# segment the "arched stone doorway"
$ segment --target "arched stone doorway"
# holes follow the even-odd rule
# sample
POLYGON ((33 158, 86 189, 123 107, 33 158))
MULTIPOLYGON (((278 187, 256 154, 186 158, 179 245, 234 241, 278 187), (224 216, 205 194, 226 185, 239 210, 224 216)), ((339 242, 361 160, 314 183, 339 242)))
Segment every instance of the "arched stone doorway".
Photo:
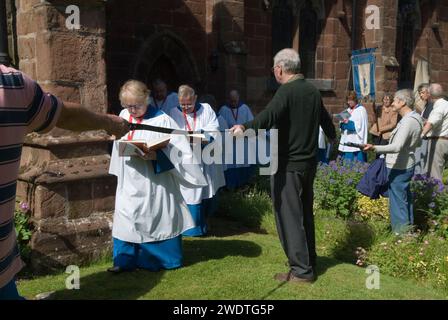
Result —
POLYGON ((156 33, 156 34, 146 40, 142 45, 137 55, 133 70, 133 77, 142 81, 150 85, 151 81, 157 78, 165 79, 170 91, 177 91, 178 86, 186 83, 191 84, 194 88, 200 84, 201 80, 197 66, 190 51, 183 41, 174 34, 167 31, 156 33))

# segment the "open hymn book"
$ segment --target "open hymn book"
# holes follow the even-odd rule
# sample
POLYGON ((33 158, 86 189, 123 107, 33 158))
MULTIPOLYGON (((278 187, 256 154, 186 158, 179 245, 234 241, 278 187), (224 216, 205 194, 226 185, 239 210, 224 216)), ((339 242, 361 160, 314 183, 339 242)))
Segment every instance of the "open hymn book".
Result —
POLYGON ((341 113, 337 114, 333 114, 333 115, 336 120, 341 122, 347 120, 351 117, 351 115, 347 110, 343 110, 341 113))
POLYGON ((118 150, 119 156, 144 156, 148 153, 152 151, 154 152, 165 147, 169 144, 171 137, 169 136, 165 136, 150 141, 142 140, 122 140, 118 141, 118 150))

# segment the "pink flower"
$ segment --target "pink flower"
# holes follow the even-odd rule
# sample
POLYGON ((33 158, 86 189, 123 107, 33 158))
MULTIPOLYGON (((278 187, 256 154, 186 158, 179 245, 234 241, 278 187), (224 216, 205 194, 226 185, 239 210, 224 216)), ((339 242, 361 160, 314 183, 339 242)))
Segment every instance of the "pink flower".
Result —
POLYGON ((30 208, 28 203, 24 202, 21 202, 19 208, 20 206, 20 210, 23 212, 25 212, 29 211, 30 208))

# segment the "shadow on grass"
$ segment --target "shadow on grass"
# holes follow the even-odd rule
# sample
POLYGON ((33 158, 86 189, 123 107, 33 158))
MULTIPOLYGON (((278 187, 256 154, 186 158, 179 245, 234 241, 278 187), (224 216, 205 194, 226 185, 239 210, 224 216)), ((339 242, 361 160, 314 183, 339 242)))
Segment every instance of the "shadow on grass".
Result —
POLYGON ((231 256, 235 256, 252 258, 260 256, 262 252, 261 246, 251 241, 235 240, 204 239, 203 239, 198 239, 194 241, 183 241, 184 251, 184 266, 190 266, 196 263, 212 260, 219 260, 231 256))
POLYGON ((361 222, 352 221, 348 221, 346 225, 346 233, 343 239, 334 246, 330 255, 343 262, 351 263, 355 263, 358 257, 357 258, 356 252, 359 247, 365 250, 369 250, 374 243, 375 239, 375 232, 369 224, 361 222))
MULTIPOLYGON (((156 272, 152 272, 144 270, 139 270, 132 272, 127 272, 119 274, 112 274, 106 271, 100 271, 80 278, 80 290, 59 290, 52 295, 52 299, 59 300, 93 300, 97 299, 120 300, 135 300, 145 295, 158 285, 165 274, 171 272, 167 270, 156 272)), ((228 240, 190 239, 183 242, 184 248, 184 267, 190 267, 197 263, 213 260, 223 259, 228 256, 256 257, 260 255, 262 251, 260 246, 252 242, 235 240, 228 240)))
POLYGON ((212 216, 208 221, 208 225, 209 229, 208 236, 211 236, 223 238, 228 237, 245 234, 246 233, 267 234, 266 230, 264 230, 259 227, 254 227, 256 226, 249 227, 243 222, 237 220, 237 219, 227 216, 212 216))

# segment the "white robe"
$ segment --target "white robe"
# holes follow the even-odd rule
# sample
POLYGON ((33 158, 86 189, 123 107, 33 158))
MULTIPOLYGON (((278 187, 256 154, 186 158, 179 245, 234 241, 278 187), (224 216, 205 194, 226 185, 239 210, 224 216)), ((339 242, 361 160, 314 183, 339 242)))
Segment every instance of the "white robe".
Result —
POLYGON ((223 147, 222 152, 223 155, 222 160, 222 165, 223 171, 226 171, 227 170, 227 166, 225 163, 225 152, 224 148, 225 142, 225 130, 231 129, 230 128, 227 122, 221 115, 217 114, 217 117, 219 125, 219 129, 222 133, 221 132, 222 137, 222 141, 221 142, 223 147))
POLYGON ((352 133, 345 130, 341 131, 341 136, 339 148, 339 151, 344 152, 356 152, 363 151, 358 148, 346 146, 342 145, 348 142, 360 144, 367 144, 368 134, 368 115, 366 110, 363 106, 359 105, 352 112, 350 108, 346 110, 351 113, 351 118, 350 116, 349 121, 353 121, 355 124, 356 133, 352 133))
POLYGON ((150 99, 150 104, 160 109, 168 115, 170 114, 171 110, 179 105, 179 102, 177 93, 173 92, 170 93, 169 92, 165 100, 161 101, 156 101, 152 96, 150 99))
MULTIPOLYGON (((194 164, 186 165, 173 163, 175 168, 168 171, 155 174, 152 161, 147 161, 135 156, 120 157, 117 152, 117 140, 114 145, 110 163, 109 173, 117 176, 118 179, 112 236, 120 240, 135 243, 144 243, 171 239, 196 226, 195 225, 188 208, 182 196, 180 189, 181 185, 201 187, 207 184, 199 166, 194 164)), ((176 127, 174 121, 167 115, 159 111, 159 115, 149 119, 145 119, 141 123, 164 127, 176 127)), ((163 149, 168 158, 171 149, 189 150, 190 146, 187 139, 183 136, 177 136, 173 135, 169 145, 163 149)), ((150 131, 136 130, 133 139, 142 139, 150 141, 160 137, 165 134, 150 131)), ((126 109, 119 114, 123 118, 129 121, 129 113, 126 109)), ((128 139, 127 134, 121 139, 128 139)))
POLYGON ((319 131, 318 144, 318 148, 321 149, 327 149, 327 145, 326 138, 325 134, 322 128, 322 127, 319 126, 319 131))
MULTIPOLYGON (((203 199, 208 199, 213 197, 221 187, 225 186, 225 178, 222 165, 212 164, 206 164, 201 160, 201 167, 208 183, 206 187, 203 187, 201 191, 196 188, 181 187, 182 194, 187 203, 193 205, 200 204, 203 199)), ((210 135, 216 138, 216 131, 220 130, 218 120, 215 113, 209 104, 201 103, 201 106, 196 114, 196 124, 194 127, 194 113, 187 114, 187 119, 191 129, 195 131, 201 130, 213 132, 210 135)), ((170 115, 180 129, 189 130, 184 117, 183 112, 177 107, 172 109, 170 115)))
POLYGON ((226 121, 229 126, 229 127, 233 127, 234 125, 239 124, 240 125, 245 123, 254 119, 253 115, 250 109, 246 104, 242 104, 239 108, 238 106, 238 112, 234 109, 232 109, 226 105, 225 105, 220 108, 219 113, 226 121), (236 115, 236 120, 235 118, 236 115), (232 111, 233 110, 233 114, 232 111))
MULTIPOLYGON (((229 107, 229 106, 225 105, 220 108, 219 113, 226 121, 230 128, 237 124, 240 125, 245 123, 254 119, 254 117, 250 109, 246 104, 243 104, 237 108, 238 111, 229 107)), ((244 154, 245 164, 228 164, 226 168, 237 168, 250 167, 250 164, 248 164, 248 153, 249 151, 247 138, 245 138, 244 145, 244 154)), ((233 151, 234 155, 234 161, 236 162, 236 150, 235 146, 233 151)), ((235 144, 235 138, 234 141, 235 144)))

